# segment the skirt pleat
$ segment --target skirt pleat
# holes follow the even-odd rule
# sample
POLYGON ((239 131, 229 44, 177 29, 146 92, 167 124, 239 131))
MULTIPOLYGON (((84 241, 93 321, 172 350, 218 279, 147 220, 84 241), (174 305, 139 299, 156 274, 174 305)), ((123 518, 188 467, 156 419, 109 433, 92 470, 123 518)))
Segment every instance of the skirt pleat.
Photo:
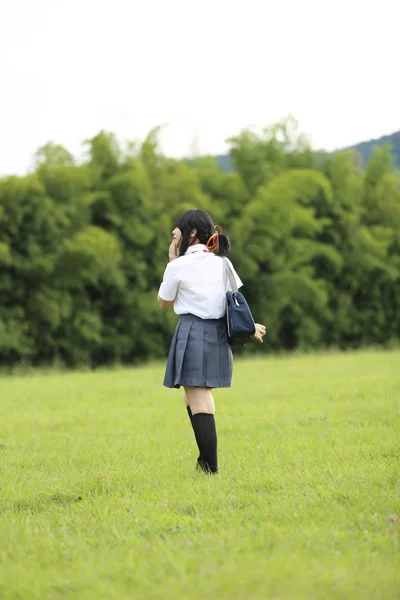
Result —
POLYGON ((225 319, 202 319, 190 314, 180 316, 170 347, 164 382, 164 386, 171 388, 178 388, 182 386, 217 388, 226 388, 231 386, 233 360, 232 353, 228 340, 226 329, 225 319))

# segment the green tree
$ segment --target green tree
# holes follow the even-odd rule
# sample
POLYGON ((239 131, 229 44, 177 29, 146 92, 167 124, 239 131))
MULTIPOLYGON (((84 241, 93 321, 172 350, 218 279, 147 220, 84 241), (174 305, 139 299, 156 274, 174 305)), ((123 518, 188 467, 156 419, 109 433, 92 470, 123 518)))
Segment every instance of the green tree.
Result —
MULTIPOLYGON (((400 179, 387 148, 376 149, 363 173, 359 154, 346 151, 330 155, 313 152, 293 119, 287 119, 257 135, 247 130, 230 140, 234 172, 224 174, 213 157, 179 160, 164 157, 158 148, 159 127, 151 131, 143 143, 121 146, 113 134, 102 132, 85 142, 86 158, 79 165, 65 148, 49 142, 35 154, 35 171, 26 177, 10 177, 0 180, 0 358, 3 365, 52 363, 59 360, 70 366, 130 362, 162 357, 166 354, 176 319, 173 313, 160 312, 155 297, 167 260, 167 252, 177 215, 187 209, 197 207, 209 211, 233 241, 232 258, 245 284, 245 293, 258 320, 265 321, 268 329, 266 344, 273 350, 327 346, 354 347, 363 344, 398 344, 400 328, 400 179)), ((245 352, 258 350, 249 344, 245 352)))
POLYGON ((250 130, 244 130, 239 135, 229 139, 231 159, 235 168, 240 175, 250 194, 254 195, 258 187, 266 184, 274 177, 283 171, 292 168, 311 168, 315 166, 316 158, 305 136, 298 132, 298 123, 290 117, 274 125, 264 129, 261 136, 250 130))
POLYGON ((245 208, 234 230, 234 238, 240 242, 235 253, 235 262, 245 275, 246 289, 257 318, 265 320, 268 331, 268 344, 273 348, 307 347, 321 343, 324 321, 329 319, 327 288, 324 279, 316 276, 314 261, 323 259, 331 268, 337 270, 341 264, 340 253, 318 241, 318 235, 326 224, 325 220, 316 218, 315 198, 322 195, 327 203, 332 202, 332 192, 328 181, 322 174, 314 170, 287 171, 276 177, 266 186, 260 187, 256 196, 245 208))

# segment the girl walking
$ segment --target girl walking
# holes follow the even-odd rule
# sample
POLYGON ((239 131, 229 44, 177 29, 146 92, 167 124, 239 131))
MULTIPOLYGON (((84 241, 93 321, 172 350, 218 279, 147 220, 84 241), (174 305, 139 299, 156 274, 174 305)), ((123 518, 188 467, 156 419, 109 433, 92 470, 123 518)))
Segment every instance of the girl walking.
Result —
MULTIPOLYGON (((218 473, 217 438, 214 414, 215 410, 212 388, 227 388, 231 385, 233 361, 231 348, 228 341, 225 320, 227 286, 222 258, 230 251, 230 243, 219 226, 215 226, 210 216, 202 210, 188 210, 180 216, 172 233, 173 239, 169 248, 169 261, 158 294, 158 302, 161 308, 165 309, 173 306, 179 320, 171 343, 164 382, 165 386, 171 388, 184 388, 184 400, 199 450, 197 467, 209 473, 218 473)), ((266 331, 264 325, 256 324, 254 338, 261 342, 266 331)), ((232 267, 233 272, 238 288, 243 285, 239 277, 232 267)))

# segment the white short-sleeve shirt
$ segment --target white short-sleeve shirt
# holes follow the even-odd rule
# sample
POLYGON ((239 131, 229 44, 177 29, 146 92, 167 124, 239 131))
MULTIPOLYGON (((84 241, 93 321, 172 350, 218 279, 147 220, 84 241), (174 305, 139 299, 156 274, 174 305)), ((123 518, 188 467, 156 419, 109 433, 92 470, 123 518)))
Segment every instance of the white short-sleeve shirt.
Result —
MULTIPOLYGON (((177 258, 168 264, 164 273, 163 281, 159 289, 159 297, 166 301, 174 301, 174 310, 176 314, 193 314, 203 319, 218 319, 224 317, 226 306, 226 292, 230 287, 224 276, 223 259, 208 251, 205 245, 197 244, 188 248, 184 256, 177 258)), ((236 271, 232 268, 238 288, 243 285, 236 271)))

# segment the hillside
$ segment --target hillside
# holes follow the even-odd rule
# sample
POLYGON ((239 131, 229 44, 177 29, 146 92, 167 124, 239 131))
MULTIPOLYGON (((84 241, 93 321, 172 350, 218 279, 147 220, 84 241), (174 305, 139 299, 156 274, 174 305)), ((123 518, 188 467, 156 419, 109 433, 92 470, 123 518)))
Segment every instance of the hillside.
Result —
MULTIPOLYGON (((394 165, 398 168, 400 168, 400 130, 390 135, 383 136, 378 139, 361 142, 355 146, 339 149, 344 150, 353 149, 359 152, 363 159, 363 168, 367 164, 368 160, 372 153, 374 147, 387 145, 387 144, 391 145, 394 162, 394 165)), ((232 170, 232 163, 229 155, 218 155, 216 158, 222 170, 228 172, 232 170)))
POLYGON ((394 158, 394 163, 397 168, 400 168, 400 130, 390 135, 384 136, 378 139, 359 143, 351 148, 357 151, 362 155, 363 159, 363 166, 365 166, 368 160, 372 153, 374 147, 378 146, 391 145, 392 149, 392 153, 394 158))

